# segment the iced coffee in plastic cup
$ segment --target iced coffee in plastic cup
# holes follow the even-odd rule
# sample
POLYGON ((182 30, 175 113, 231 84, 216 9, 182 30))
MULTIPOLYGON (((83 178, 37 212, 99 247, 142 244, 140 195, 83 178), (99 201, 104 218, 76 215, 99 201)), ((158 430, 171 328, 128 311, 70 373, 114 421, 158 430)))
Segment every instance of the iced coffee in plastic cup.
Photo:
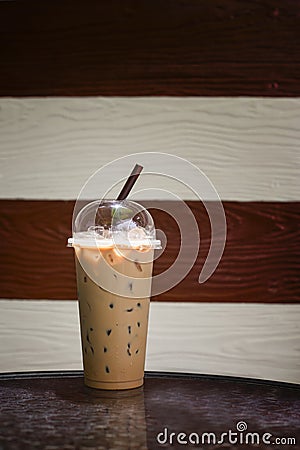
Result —
POLYGON ((153 220, 149 212, 139 204, 126 200, 103 200, 90 203, 80 210, 73 225, 73 237, 67 242, 75 249, 75 254, 83 359, 85 384, 91 387, 110 390, 136 388, 143 384, 146 345, 153 259, 154 250, 160 247, 160 242, 155 239, 155 230, 153 220))

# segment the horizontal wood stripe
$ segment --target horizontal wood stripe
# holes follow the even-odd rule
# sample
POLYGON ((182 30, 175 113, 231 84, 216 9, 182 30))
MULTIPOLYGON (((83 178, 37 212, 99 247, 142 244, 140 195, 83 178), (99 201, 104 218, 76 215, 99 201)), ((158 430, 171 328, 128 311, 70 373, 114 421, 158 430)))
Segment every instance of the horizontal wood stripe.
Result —
MULTIPOLYGON (((146 370, 190 372, 249 377, 300 383, 299 325, 300 321, 300 305, 276 305, 189 303, 177 303, 151 302, 150 309, 149 331, 146 364, 146 370)), ((77 302, 0 300, 0 372, 40 370, 71 370, 82 369, 81 351, 77 302)))
MULTIPOLYGON (((300 266, 299 249, 299 224, 300 202, 285 203, 259 202, 224 202, 228 229, 226 249, 220 264, 213 276, 206 283, 199 285, 197 281, 200 269, 203 265, 210 245, 210 224, 204 208, 200 202, 186 202, 196 217, 201 234, 201 245, 198 258, 192 270, 182 282, 171 290, 153 299, 157 301, 212 302, 243 302, 290 303, 299 302, 300 296, 299 270, 300 266)), ((71 234, 71 219, 74 201, 42 201, 0 200, 0 239, 1 245, 0 272, 1 298, 52 299, 76 299, 75 275, 72 249, 66 247, 66 240, 71 234)), ((168 242, 166 250, 160 258, 155 261, 154 274, 165 271, 174 260, 178 252, 180 239, 176 222, 165 213, 156 209, 152 209, 156 227, 166 231, 168 242)), ((157 202, 157 208, 163 208, 167 206, 165 202, 157 202)))
MULTIPOLYGON (((85 182, 96 170, 116 159, 133 153, 154 152, 163 152, 185 158, 205 172, 216 188, 222 200, 261 201, 298 201, 300 189, 299 173, 300 111, 300 99, 229 98, 107 98, 90 98, 0 99, 0 198, 51 199, 74 199, 85 182)), ((124 177, 123 168, 100 178, 95 196, 105 191, 104 184, 111 185, 124 177)), ((192 191, 180 183, 172 183, 170 190, 184 200, 195 200, 192 191)), ((143 178, 141 187, 156 187, 156 180, 143 178)), ((154 198, 169 199, 163 191, 154 198)), ((164 178, 164 187, 168 188, 168 180, 164 178)), ((151 166, 150 162, 145 165, 145 170, 151 166)), ((146 198, 143 191, 140 198, 146 198)))
POLYGON ((118 96, 154 95, 251 96, 300 96, 300 56, 299 52, 300 30, 300 8, 298 2, 291 0, 279 3, 269 0, 258 2, 231 0, 225 3, 220 0, 201 2, 197 0, 136 2, 128 1, 90 2, 88 8, 81 3, 64 0, 59 2, 59 13, 55 2, 0 2, 0 27, 1 31, 0 48, 0 96, 91 96, 95 95, 118 96))

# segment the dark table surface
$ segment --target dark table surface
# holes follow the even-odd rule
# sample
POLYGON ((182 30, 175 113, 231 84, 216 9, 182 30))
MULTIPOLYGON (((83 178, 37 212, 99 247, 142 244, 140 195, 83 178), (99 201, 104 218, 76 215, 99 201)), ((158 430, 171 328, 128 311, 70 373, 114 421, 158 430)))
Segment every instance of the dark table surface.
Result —
POLYGON ((296 449, 300 448, 300 386, 298 385, 230 377, 150 372, 146 373, 144 386, 137 389, 117 392, 94 390, 84 386, 82 372, 47 372, 43 373, 0 374, 0 450, 12 449, 16 450, 37 449, 53 450, 60 449, 139 449, 190 448, 215 449, 219 448, 242 449, 296 449))

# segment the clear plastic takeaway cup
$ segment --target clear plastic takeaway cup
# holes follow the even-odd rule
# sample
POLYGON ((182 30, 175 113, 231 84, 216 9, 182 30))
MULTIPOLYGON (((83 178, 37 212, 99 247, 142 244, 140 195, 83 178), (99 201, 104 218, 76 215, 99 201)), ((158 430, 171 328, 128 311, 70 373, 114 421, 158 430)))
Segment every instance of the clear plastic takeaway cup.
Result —
POLYGON ((153 259, 154 249, 160 248, 160 241, 155 239, 155 229, 152 217, 144 207, 132 201, 126 200, 103 200, 90 203, 81 209, 73 222, 73 237, 68 240, 68 245, 74 247, 75 255, 80 321, 85 384, 94 388, 114 390, 136 388, 143 384, 146 345, 153 259))

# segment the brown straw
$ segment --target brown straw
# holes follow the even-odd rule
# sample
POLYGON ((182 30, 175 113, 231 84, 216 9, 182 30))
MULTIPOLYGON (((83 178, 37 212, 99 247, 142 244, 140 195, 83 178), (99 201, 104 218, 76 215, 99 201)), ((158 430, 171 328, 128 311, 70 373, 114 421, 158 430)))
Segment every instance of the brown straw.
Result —
POLYGON ((122 200, 126 199, 138 178, 143 168, 140 164, 136 164, 128 178, 121 191, 118 197, 117 196, 117 200, 122 200))

